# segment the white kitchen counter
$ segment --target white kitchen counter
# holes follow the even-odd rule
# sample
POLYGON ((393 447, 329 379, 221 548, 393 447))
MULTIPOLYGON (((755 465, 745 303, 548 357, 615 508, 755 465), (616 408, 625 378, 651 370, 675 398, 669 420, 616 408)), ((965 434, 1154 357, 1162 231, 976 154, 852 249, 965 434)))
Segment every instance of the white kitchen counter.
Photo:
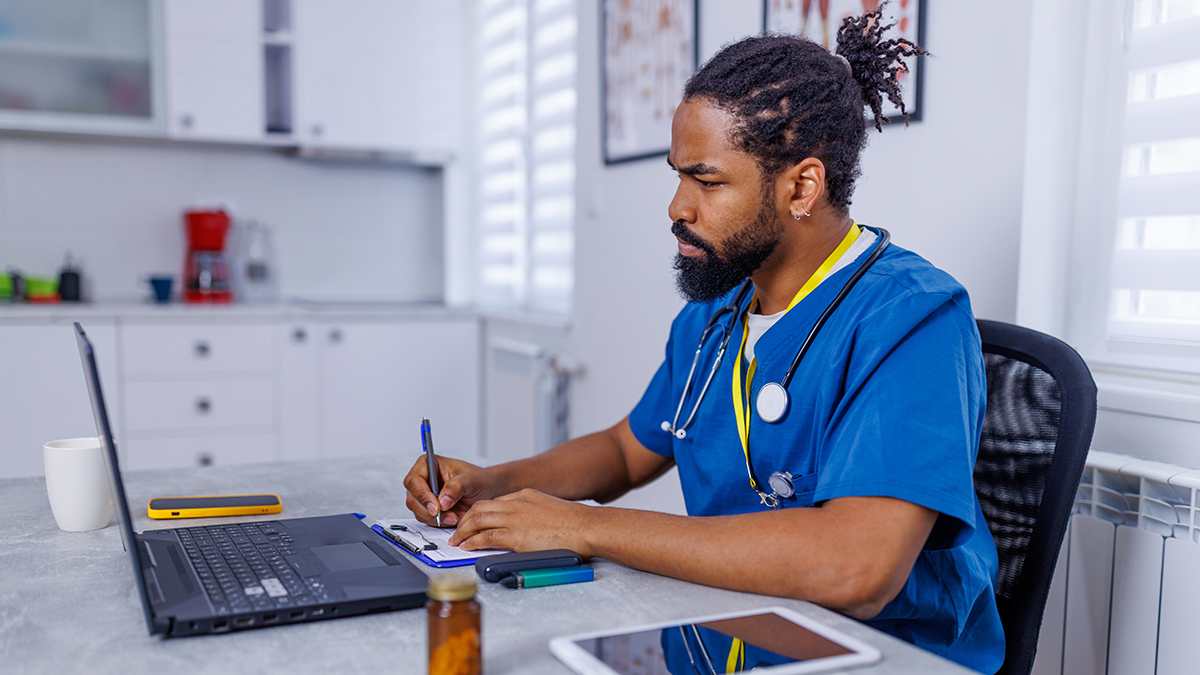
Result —
POLYGON ((408 302, 331 302, 297 300, 274 304, 233 304, 223 305, 172 303, 163 305, 145 302, 58 303, 50 304, 0 302, 0 324, 56 323, 71 321, 89 321, 132 320, 140 322, 214 320, 239 322, 269 319, 290 320, 337 320, 348 317, 359 319, 382 318, 388 319, 434 317, 440 319, 454 317, 474 318, 480 314, 472 308, 454 308, 438 303, 408 302))

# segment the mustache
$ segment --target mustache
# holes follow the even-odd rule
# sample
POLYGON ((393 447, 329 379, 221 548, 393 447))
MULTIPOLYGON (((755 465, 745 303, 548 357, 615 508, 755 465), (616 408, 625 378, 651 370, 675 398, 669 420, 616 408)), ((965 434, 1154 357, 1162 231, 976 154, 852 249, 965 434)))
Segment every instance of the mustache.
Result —
POLYGON ((685 243, 700 249, 710 255, 715 255, 715 251, 710 244, 689 230, 682 220, 674 221, 671 227, 671 232, 679 239, 685 243))

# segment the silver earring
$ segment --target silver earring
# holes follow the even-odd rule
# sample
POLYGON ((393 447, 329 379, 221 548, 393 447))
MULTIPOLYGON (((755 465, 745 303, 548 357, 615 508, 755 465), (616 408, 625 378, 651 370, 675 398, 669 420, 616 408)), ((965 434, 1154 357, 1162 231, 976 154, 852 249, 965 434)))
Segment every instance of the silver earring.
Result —
POLYGON ((794 212, 792 214, 795 220, 799 221, 801 218, 802 217, 798 214, 794 212))

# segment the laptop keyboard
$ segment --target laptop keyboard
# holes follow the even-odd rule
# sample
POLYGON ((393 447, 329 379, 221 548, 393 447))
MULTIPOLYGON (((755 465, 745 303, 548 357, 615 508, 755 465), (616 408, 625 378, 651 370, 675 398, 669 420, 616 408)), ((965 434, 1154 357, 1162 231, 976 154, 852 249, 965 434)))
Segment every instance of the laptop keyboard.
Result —
POLYGON ((290 534, 269 522, 183 528, 175 530, 200 579, 217 615, 302 606, 331 599, 318 576, 301 578, 284 556, 295 555, 290 534))

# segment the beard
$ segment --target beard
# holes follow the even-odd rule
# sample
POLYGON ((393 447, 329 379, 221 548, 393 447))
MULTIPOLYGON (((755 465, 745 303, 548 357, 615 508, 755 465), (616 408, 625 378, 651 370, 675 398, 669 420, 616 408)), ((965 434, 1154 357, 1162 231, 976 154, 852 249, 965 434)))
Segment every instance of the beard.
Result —
POLYGON ((677 253, 674 262, 677 289, 691 303, 707 303, 724 296, 759 268, 777 247, 783 228, 773 214, 773 195, 767 194, 754 221, 724 242, 725 255, 718 255, 712 245, 691 232, 680 220, 673 223, 671 230, 680 240, 702 250, 704 255, 691 257, 677 253))

